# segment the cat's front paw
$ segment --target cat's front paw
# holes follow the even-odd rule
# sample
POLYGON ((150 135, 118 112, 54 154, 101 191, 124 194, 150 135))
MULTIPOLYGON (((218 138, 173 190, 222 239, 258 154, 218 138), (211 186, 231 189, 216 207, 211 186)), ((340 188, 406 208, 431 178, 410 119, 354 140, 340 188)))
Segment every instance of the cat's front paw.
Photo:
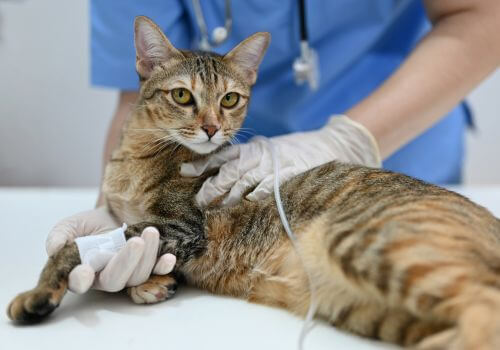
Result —
POLYGON ((51 313, 58 307, 62 297, 56 290, 40 288, 35 288, 35 289, 22 293, 15 297, 8 307, 7 312, 8 317, 13 321, 20 323, 37 323, 41 321, 51 313))
POLYGON ((136 304, 151 304, 163 301, 172 297, 175 293, 177 289, 177 283, 175 279, 168 275, 161 276, 159 275, 153 275, 144 283, 135 287, 130 287, 127 289, 127 293, 136 304))

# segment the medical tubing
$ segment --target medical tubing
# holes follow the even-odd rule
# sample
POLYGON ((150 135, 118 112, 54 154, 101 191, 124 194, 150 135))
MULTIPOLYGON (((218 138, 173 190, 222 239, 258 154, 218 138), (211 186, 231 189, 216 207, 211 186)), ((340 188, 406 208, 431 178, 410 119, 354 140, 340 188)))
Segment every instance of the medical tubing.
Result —
POLYGON ((312 328, 313 318, 317 310, 316 291, 311 272, 308 270, 298 246, 297 239, 290 227, 282 204, 279 188, 279 164, 278 152, 270 140, 266 139, 268 143, 271 152, 274 169, 274 195, 276 204, 282 224, 286 232, 292 243, 293 247, 300 259, 305 272, 308 277, 310 296, 310 304, 299 338, 299 350, 303 350, 304 341, 308 331, 312 328))

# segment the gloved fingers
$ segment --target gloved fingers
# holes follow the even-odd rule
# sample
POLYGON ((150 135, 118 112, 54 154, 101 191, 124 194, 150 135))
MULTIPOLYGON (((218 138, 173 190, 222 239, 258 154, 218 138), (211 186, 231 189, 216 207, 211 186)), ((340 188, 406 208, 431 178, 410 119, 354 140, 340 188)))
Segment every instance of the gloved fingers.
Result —
POLYGON ((215 154, 203 159, 189 163, 182 163, 180 171, 181 176, 191 177, 195 177, 199 176, 208 170, 218 168, 225 163, 229 161, 237 158, 240 154, 240 145, 235 145, 226 148, 223 150, 215 154))
POLYGON ((240 176, 240 172, 238 168, 238 160, 233 160, 222 165, 217 175, 209 178, 204 182, 201 188, 195 197, 196 201, 201 207, 205 207, 216 198, 225 194, 231 189, 235 182, 239 180, 240 176))
POLYGON ((229 161, 221 166, 217 175, 209 178, 205 181, 200 190, 196 196, 196 202, 202 207, 206 206, 215 199, 229 192, 234 185, 243 175, 260 166, 261 162, 265 162, 268 157, 264 154, 265 150, 260 143, 255 142, 243 145, 239 145, 240 152, 238 158, 229 161))
POLYGON ((363 125, 344 115, 334 115, 329 120, 326 126, 320 132, 326 135, 325 140, 336 140, 335 149, 339 147, 342 151, 337 150, 336 154, 339 160, 346 162, 373 167, 381 167, 382 163, 381 155, 378 143, 372 133, 363 125))
POLYGON ((52 229, 49 233, 46 240, 46 251, 49 258, 62 248, 67 242, 71 242, 76 238, 77 234, 75 228, 68 224, 64 222, 58 222, 52 229))
POLYGON ((54 226, 47 236, 46 245, 46 250, 48 255, 51 256, 62 248, 67 242, 71 242, 76 238, 83 236, 100 233, 114 229, 118 226, 106 207, 100 207, 92 210, 81 212, 61 220, 54 226))
POLYGON ((158 230, 154 227, 147 227, 142 231, 141 237, 145 243, 144 248, 144 252, 141 257, 134 271, 128 280, 125 286, 136 286, 141 284, 145 282, 150 276, 152 271, 155 264, 158 253, 159 241, 159 234, 158 230))
POLYGON ((227 192, 225 189, 216 187, 214 183, 217 179, 214 177, 209 177, 203 184, 200 190, 195 197, 196 202, 200 207, 205 208, 211 201, 227 192))
POLYGON ((176 263, 176 259, 175 255, 167 253, 167 254, 162 255, 158 260, 154 268, 153 273, 157 275, 164 275, 170 273, 173 269, 176 263))
POLYGON ((92 285, 94 281, 96 274, 95 270, 89 265, 85 264, 81 264, 77 266, 70 272, 69 277, 68 286, 69 290, 73 292, 78 294, 82 294, 88 291, 92 285))
POLYGON ((240 201, 243 193, 260 182, 265 178, 267 174, 262 167, 258 167, 251 170, 244 175, 234 184, 226 198, 222 201, 222 206, 229 206, 234 205, 240 201))
POLYGON ((142 238, 134 237, 127 241, 126 245, 117 253, 113 257, 106 266, 103 271, 100 272, 94 282, 94 288, 110 292, 115 292, 121 290, 125 287, 127 282, 134 271, 144 252, 145 247, 145 243, 142 238))
POLYGON ((114 217, 111 214, 106 206, 102 206, 86 212, 84 212, 79 214, 78 217, 79 218, 78 223, 80 224, 78 232, 78 237, 82 236, 99 234, 116 229, 121 225, 116 222, 114 217))
MULTIPOLYGON (((265 177, 255 189, 251 193, 246 196, 246 200, 247 199, 251 201, 256 201, 261 200, 265 198, 269 195, 274 192, 274 173, 265 177)), ((279 182, 280 186, 287 180, 303 172, 299 169, 294 167, 289 167, 280 170, 280 180, 279 182)))

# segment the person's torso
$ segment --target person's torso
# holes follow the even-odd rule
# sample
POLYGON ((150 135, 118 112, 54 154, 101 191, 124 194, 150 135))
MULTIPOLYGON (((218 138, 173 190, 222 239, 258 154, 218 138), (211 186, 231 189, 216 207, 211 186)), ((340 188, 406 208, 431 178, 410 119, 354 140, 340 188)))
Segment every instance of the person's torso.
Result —
MULTIPOLYGON (((292 66, 295 59, 300 55, 299 16, 298 1, 278 1, 254 0, 250 1, 231 1, 233 25, 228 41, 213 50, 220 53, 228 51, 246 37, 257 31, 269 31, 272 35, 272 42, 260 68, 257 83, 254 88, 248 115, 244 125, 246 131, 239 136, 241 141, 247 140, 250 134, 271 136, 320 128, 332 114, 342 113, 366 97, 385 81, 412 51, 416 44, 431 28, 420 0, 324 0, 306 1, 306 23, 310 44, 318 52, 320 77, 318 91, 313 91, 305 84, 300 86, 295 83, 292 66)), ((463 151, 464 110, 460 106, 439 123, 384 162, 386 168, 402 172, 435 183, 459 182, 463 151)), ((225 0, 206 2, 200 1, 209 34, 216 27, 225 25, 225 0)), ((186 9, 194 27, 193 38, 200 39, 192 2, 186 2, 186 9)), ((199 41, 194 39, 192 49, 199 41)))

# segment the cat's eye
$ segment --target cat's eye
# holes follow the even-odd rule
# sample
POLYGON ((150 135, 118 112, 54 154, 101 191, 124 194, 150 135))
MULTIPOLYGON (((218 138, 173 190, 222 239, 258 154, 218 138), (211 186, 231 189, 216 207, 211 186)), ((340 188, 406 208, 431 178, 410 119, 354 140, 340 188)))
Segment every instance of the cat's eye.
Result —
POLYGON ((191 92, 184 88, 176 88, 171 91, 174 101, 182 105, 189 105, 193 103, 193 98, 191 92))
POLYGON ((239 94, 235 92, 231 92, 229 93, 228 93, 223 97, 221 101, 221 105, 226 108, 230 108, 235 106, 239 100, 239 94))

